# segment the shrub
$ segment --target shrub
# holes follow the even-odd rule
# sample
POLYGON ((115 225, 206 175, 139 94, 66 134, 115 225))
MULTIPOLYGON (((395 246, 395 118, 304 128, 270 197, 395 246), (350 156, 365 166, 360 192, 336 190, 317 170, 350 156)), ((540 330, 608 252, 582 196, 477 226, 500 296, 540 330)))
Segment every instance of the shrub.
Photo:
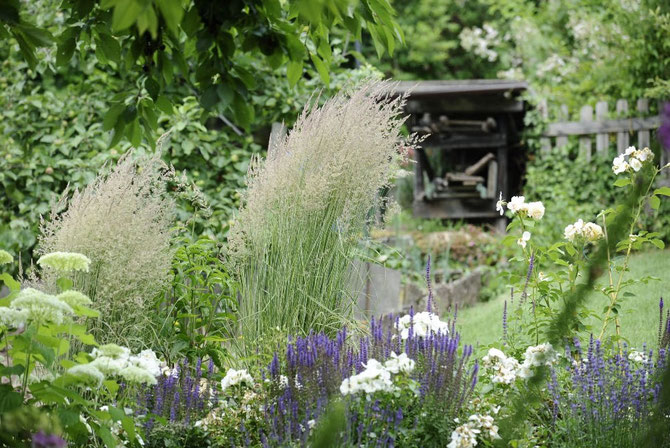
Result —
POLYGON ((445 446, 455 425, 454 418, 462 415, 477 381, 478 366, 469 366, 472 346, 460 347, 460 340, 452 322, 443 322, 428 312, 411 314, 402 317, 390 315, 370 323, 370 336, 351 338, 345 327, 332 338, 323 333, 313 333, 291 339, 284 353, 276 352, 270 364, 261 374, 264 381, 251 385, 239 383, 231 385, 221 391, 219 405, 197 424, 207 427, 220 446, 307 446, 312 439, 311 430, 330 418, 328 410, 339 402, 343 404, 345 418, 328 436, 330 446, 367 446, 374 444, 385 446, 426 446, 445 446))
MULTIPOLYGON (((168 285, 173 250, 170 245, 175 208, 174 200, 166 194, 166 186, 173 173, 160 159, 158 153, 151 157, 142 157, 135 161, 132 152, 125 155, 109 174, 102 174, 91 184, 82 191, 75 190, 71 198, 67 199, 67 191, 53 209, 49 220, 42 223, 38 254, 61 251, 82 253, 91 259, 90 272, 73 276, 75 287, 88 295, 105 319, 97 323, 94 333, 101 341, 124 341, 126 345, 138 348, 146 344, 144 336, 151 332, 151 308, 154 296, 168 285), (67 207, 64 211, 58 207, 67 207)), ((49 270, 42 270, 42 279, 52 290, 57 279, 49 270)))
POLYGON ((240 299, 239 316, 241 334, 245 340, 254 341, 269 329, 277 327, 290 333, 307 334, 311 331, 327 331, 332 334, 349 320, 353 304, 348 290, 351 256, 357 244, 357 236, 364 226, 367 212, 375 202, 377 191, 387 184, 395 169, 394 163, 398 158, 398 138, 403 120, 399 115, 405 99, 388 97, 389 84, 371 83, 351 93, 340 93, 320 107, 307 106, 290 134, 278 143, 276 152, 270 155, 264 164, 256 163, 250 171, 243 207, 232 229, 229 242, 240 283, 240 299))

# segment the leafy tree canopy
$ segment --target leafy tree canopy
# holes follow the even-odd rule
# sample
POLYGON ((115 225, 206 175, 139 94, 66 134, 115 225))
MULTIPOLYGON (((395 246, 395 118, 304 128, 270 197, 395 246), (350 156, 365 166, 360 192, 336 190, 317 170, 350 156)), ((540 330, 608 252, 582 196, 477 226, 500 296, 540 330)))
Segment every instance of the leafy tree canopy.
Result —
POLYGON ((325 84, 330 83, 330 66, 334 59, 334 45, 330 36, 344 34, 347 40, 360 39, 363 28, 370 35, 378 54, 393 53, 397 43, 403 43, 403 36, 388 0, 233 0, 218 2, 206 0, 63 0, 59 7, 60 23, 35 24, 25 3, 18 0, 0 0, 0 37, 15 40, 28 65, 34 69, 38 63, 38 48, 55 51, 55 66, 69 65, 76 54, 93 51, 98 61, 116 71, 126 80, 126 88, 114 95, 103 123, 105 129, 114 131, 113 146, 125 136, 134 146, 141 142, 144 129, 147 136, 155 133, 160 112, 170 115, 185 91, 196 95, 205 110, 229 115, 236 124, 249 129, 256 112, 249 98, 259 84, 251 65, 246 63, 245 56, 261 54, 271 68, 285 67, 290 85, 295 85, 302 76, 307 65, 312 65, 325 84))

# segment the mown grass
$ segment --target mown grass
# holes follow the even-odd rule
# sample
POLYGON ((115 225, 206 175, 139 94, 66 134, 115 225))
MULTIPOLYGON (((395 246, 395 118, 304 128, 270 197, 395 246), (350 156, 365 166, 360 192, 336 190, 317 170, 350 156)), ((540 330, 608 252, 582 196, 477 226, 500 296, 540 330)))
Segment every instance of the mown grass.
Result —
MULTIPOLYGON (((655 348, 657 337, 659 313, 659 299, 662 295, 666 302, 666 307, 670 305, 670 250, 654 250, 634 255, 631 260, 631 269, 626 278, 650 276, 658 277, 660 280, 632 286, 627 290, 635 294, 635 298, 628 298, 623 301, 621 314, 622 336, 628 340, 631 347, 641 348, 644 343, 651 347, 655 348)), ((504 301, 509 297, 504 295, 489 302, 483 303, 467 309, 460 310, 456 327, 460 332, 464 343, 482 347, 500 340, 502 333, 502 316, 504 301)), ((609 301, 603 294, 593 292, 587 302, 590 309, 600 312, 609 301)), ((594 317, 588 323, 592 326, 594 333, 599 334, 602 325, 601 321, 594 317)))

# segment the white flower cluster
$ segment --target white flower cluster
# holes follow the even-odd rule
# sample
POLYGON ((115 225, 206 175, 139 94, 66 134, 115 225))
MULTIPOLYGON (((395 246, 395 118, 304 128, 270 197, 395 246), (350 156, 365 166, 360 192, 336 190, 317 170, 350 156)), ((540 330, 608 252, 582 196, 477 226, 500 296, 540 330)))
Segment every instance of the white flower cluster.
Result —
POLYGON ((524 362, 521 366, 518 372, 518 376, 522 378, 527 379, 534 375, 532 368, 540 366, 550 366, 557 360, 558 354, 549 343, 544 343, 536 346, 529 346, 524 353, 524 362))
POLYGON ((628 359, 634 362, 641 363, 646 363, 648 360, 648 356, 643 352, 632 350, 628 355, 628 359))
POLYGON ((512 384, 517 378, 528 379, 533 375, 533 368, 539 366, 544 365, 548 366, 554 363, 558 355, 550 344, 545 343, 535 346, 531 346, 527 348, 524 356, 524 361, 521 365, 515 358, 506 356, 501 350, 495 348, 491 348, 486 356, 482 357, 483 366, 488 369, 492 370, 492 374, 491 378, 493 383, 504 384, 512 384))
POLYGON ((493 62, 498 58, 498 53, 493 49, 498 43, 498 31, 488 24, 484 24, 482 29, 478 27, 470 28, 464 28, 459 36, 462 47, 467 51, 471 51, 478 56, 488 60, 489 62, 493 62))
POLYGON ((91 354, 94 359, 88 364, 74 367, 68 370, 69 374, 76 377, 81 376, 81 372, 85 370, 91 378, 96 370, 103 378, 108 377, 118 376, 131 383, 148 384, 152 385, 157 383, 156 377, 161 374, 161 369, 160 362, 154 352, 150 349, 144 350, 136 355, 132 355, 130 349, 114 344, 107 344, 93 349, 91 354))
POLYGON ((49 253, 42 256, 38 259, 37 263, 42 266, 46 266, 62 272, 78 271, 89 272, 89 268, 91 261, 89 258, 84 255, 79 253, 61 252, 52 252, 54 253, 49 253))
POLYGON ((223 392, 230 387, 239 384, 245 383, 249 385, 253 385, 254 380, 253 379, 246 369, 239 370, 229 369, 224 377, 221 381, 221 388, 223 392))
POLYGON ((371 394, 380 391, 393 391, 394 388, 391 375, 401 373, 409 373, 415 368, 415 362, 404 353, 397 355, 392 351, 391 358, 383 364, 374 359, 369 359, 363 371, 348 378, 343 381, 340 387, 340 392, 344 395, 361 393, 371 394))
POLYGON ((486 356, 485 355, 482 359, 484 367, 492 370, 492 382, 500 384, 510 384, 515 381, 520 366, 517 360, 512 357, 508 357, 500 350, 495 348, 491 348, 486 356))
POLYGON ((38 321, 44 323, 51 322, 57 324, 63 323, 66 317, 74 314, 73 309, 65 302, 54 296, 32 288, 27 288, 20 291, 16 298, 14 298, 10 304, 10 308, 21 311, 18 313, 13 313, 13 317, 17 320, 9 322, 9 311, 1 312, 0 313, 5 315, 7 319, 2 320, 8 326, 18 327, 26 322, 26 320, 38 321))
MULTIPOLYGON (((471 448, 477 445, 477 436, 482 434, 487 438, 491 440, 501 439, 498 433, 498 426, 495 424, 493 416, 488 415, 475 414, 470 416, 467 423, 459 426, 452 432, 450 442, 446 448, 471 448)), ((460 421, 455 419, 457 423, 460 421)))
POLYGON ((612 169, 615 174, 619 174, 625 172, 638 172, 642 167, 644 162, 651 162, 654 156, 652 151, 648 148, 638 150, 633 146, 626 149, 625 153, 618 156, 613 160, 612 169))
POLYGON ((604 236, 602 227, 592 222, 584 222, 581 218, 578 221, 567 226, 564 231, 564 237, 571 242, 579 241, 590 242, 595 242, 604 236))
POLYGON ((449 334, 449 324, 443 321, 441 321, 438 315, 426 311, 424 312, 417 313, 412 316, 408 315, 402 316, 398 321, 396 327, 400 333, 403 340, 407 339, 409 336, 409 331, 412 327, 413 335, 420 337, 426 337, 433 333, 449 334))
POLYGON ((531 218, 535 220, 540 220, 544 216, 545 208, 541 201, 537 201, 525 203, 525 196, 513 196, 509 202, 505 202, 502 198, 502 193, 500 193, 500 197, 496 204, 496 210, 500 213, 501 217, 504 213, 504 207, 506 206, 513 214, 517 214, 531 218))

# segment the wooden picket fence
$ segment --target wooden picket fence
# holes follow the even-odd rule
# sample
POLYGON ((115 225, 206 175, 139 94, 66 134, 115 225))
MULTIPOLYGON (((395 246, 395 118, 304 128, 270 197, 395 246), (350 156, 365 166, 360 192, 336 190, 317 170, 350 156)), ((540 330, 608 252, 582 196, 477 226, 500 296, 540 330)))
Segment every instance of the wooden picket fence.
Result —
MULTIPOLYGON (((552 139, 555 139, 555 149, 567 144, 570 136, 577 136, 579 143, 580 156, 589 162, 593 153, 592 139, 595 135, 595 149, 599 152, 606 152, 616 136, 616 145, 618 153, 623 153, 628 146, 634 145, 641 149, 650 145, 650 132, 658 128, 661 121, 660 116, 649 116, 649 102, 646 98, 637 100, 633 117, 629 111, 629 103, 625 100, 621 99, 616 102, 614 115, 610 113, 609 104, 605 101, 601 101, 596 104, 594 121, 594 109, 589 105, 583 106, 579 112, 580 121, 568 121, 569 111, 566 105, 559 106, 558 115, 558 122, 550 123, 546 131, 540 139, 541 150, 547 152, 552 150, 552 139), (637 142, 633 139, 637 132, 637 142)), ((549 110, 546 103, 542 103, 539 107, 543 117, 547 119, 549 115, 549 110)), ((662 159, 662 164, 668 163, 662 159)))

